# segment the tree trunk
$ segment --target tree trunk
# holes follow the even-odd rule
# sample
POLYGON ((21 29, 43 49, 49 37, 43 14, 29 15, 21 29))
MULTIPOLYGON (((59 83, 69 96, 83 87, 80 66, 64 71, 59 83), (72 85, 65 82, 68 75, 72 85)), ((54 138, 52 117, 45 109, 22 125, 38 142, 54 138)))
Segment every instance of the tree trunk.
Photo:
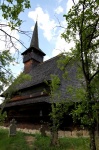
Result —
POLYGON ((90 129, 89 133, 90 137, 90 150, 96 150, 95 138, 95 134, 94 129, 90 129))
MULTIPOLYGON (((89 80, 86 81, 87 89, 87 99, 89 107, 89 109, 88 107, 90 122, 92 118, 93 120, 93 115, 92 104, 90 103, 92 100, 91 93, 92 95, 91 89, 91 85, 89 84, 91 84, 89 80)), ((96 150, 95 137, 95 127, 94 123, 92 123, 89 129, 90 141, 90 150, 96 150)))
POLYGON ((55 146, 59 144, 58 137, 58 131, 55 131, 51 133, 51 141, 50 145, 53 146, 55 146))

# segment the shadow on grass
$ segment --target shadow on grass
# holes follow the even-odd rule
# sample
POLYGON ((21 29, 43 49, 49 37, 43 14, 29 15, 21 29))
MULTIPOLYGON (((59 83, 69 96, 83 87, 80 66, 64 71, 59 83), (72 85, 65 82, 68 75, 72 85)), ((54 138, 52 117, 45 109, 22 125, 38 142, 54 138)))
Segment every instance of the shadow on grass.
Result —
MULTIPOLYGON (((10 137, 8 135, 8 130, 1 130, 0 128, 0 150, 87 150, 91 149, 89 147, 89 138, 80 138, 82 137, 74 138, 60 138, 59 141, 59 146, 54 147, 50 146, 50 137, 46 136, 47 137, 44 137, 38 134, 35 135, 23 133, 21 132, 17 132, 16 136, 10 137), (34 139, 32 143, 32 140, 30 144, 30 140, 28 143, 26 139, 28 138, 29 140, 30 136, 34 138, 31 139, 34 139), (31 144, 31 147, 30 145, 31 144)), ((99 143, 99 138, 97 141, 98 145, 99 143)))
POLYGON ((0 150, 31 150, 27 144, 26 140, 25 139, 25 134, 20 132, 17 132, 16 136, 13 136, 9 137, 8 132, 8 130, 0 130, 0 150))
POLYGON ((50 138, 48 137, 43 137, 39 135, 36 135, 36 139, 37 139, 34 143, 36 147, 37 150, 89 150, 89 139, 87 138, 80 138, 82 137, 76 138, 60 138, 59 141, 59 146, 53 147, 50 146, 50 138))

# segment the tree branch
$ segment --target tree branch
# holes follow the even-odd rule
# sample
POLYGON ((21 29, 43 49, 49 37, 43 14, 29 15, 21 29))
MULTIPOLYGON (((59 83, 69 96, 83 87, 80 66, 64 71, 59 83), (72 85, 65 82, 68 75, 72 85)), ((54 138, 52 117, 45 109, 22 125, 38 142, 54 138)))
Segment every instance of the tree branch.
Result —
POLYGON ((90 79, 90 83, 94 77, 99 73, 99 67, 98 70, 94 73, 90 79))
MULTIPOLYGON (((84 16, 85 4, 85 0, 84 0, 83 5, 82 15, 81 26, 79 24, 79 31, 80 29, 79 34, 81 45, 80 50, 81 48, 81 54, 82 64, 83 72, 86 80, 88 78, 85 70, 89 70, 87 69, 89 68, 85 69, 86 68, 85 65, 84 59, 83 46, 83 38, 82 33, 83 35, 83 30, 84 16)), ((88 63, 87 61, 86 63, 88 63)), ((88 76, 89 76, 89 75, 88 74, 88 76)))
MULTIPOLYGON (((17 41, 24 47, 27 49, 22 42, 13 36, 12 36, 2 29, 0 29, 1 32, 2 30, 3 34, 4 32, 6 36, 7 35, 10 39, 12 41, 11 38, 16 40, 17 41)), ((12 43, 13 42, 11 42, 11 43, 12 43)), ((16 49, 17 49, 17 48, 16 47, 16 49)))
POLYGON ((94 33, 98 30, 96 30, 99 19, 99 18, 98 18, 95 23, 93 29, 92 33, 90 34, 91 35, 86 37, 90 39, 89 40, 89 42, 87 47, 89 50, 89 48, 94 36, 94 33), (90 37, 91 38, 89 38, 89 37, 90 37))

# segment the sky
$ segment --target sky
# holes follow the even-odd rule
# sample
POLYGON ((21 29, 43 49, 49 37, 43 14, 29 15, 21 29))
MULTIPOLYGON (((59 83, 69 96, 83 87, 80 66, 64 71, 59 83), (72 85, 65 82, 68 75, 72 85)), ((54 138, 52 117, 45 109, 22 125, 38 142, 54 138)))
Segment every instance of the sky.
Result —
MULTIPOLYGON (((27 31, 31 31, 31 33, 29 36, 32 37, 32 34, 36 20, 38 21, 38 27, 39 45, 40 48, 46 55, 44 59, 45 60, 51 58, 64 51, 68 51, 73 43, 69 44, 65 42, 65 40, 61 38, 61 33, 63 33, 65 29, 63 29, 66 27, 66 22, 64 17, 62 16, 65 14, 66 14, 72 5, 72 0, 54 0, 52 3, 52 0, 47 0, 47 3, 46 0, 31 0, 31 8, 27 10, 23 13, 21 13, 20 17, 23 21, 23 23, 21 27, 21 30, 27 31), (63 27, 59 27, 60 25, 63 27)), ((25 46, 28 48, 30 45, 31 38, 26 37, 28 36, 19 35, 16 32, 16 35, 19 39, 23 41, 25 46)), ((15 64, 17 65, 13 67, 13 71, 15 70, 14 75, 15 73, 15 77, 23 68, 22 60, 22 56, 21 59, 18 61, 21 63, 15 64)), ((27 49, 25 48, 20 45, 18 45, 19 48, 21 53, 27 49)), ((12 51, 14 52, 13 48, 12 51)))
MULTIPOLYGON (((21 30, 26 31, 31 31, 29 35, 30 37, 24 35, 20 35, 18 32, 14 31, 13 32, 9 29, 7 27, 3 28, 6 31, 15 37, 22 41, 26 48, 23 47, 23 46, 16 42, 16 45, 19 50, 19 53, 16 53, 14 48, 12 47, 10 50, 12 54, 16 59, 16 63, 15 61, 14 65, 15 66, 11 65, 11 68, 15 77, 22 72, 24 66, 23 63, 23 59, 21 55, 21 53, 25 51, 27 47, 28 48, 29 48, 32 35, 32 34, 36 20, 37 20, 38 24, 38 29, 39 43, 39 47, 46 55, 44 59, 44 61, 53 57, 64 51, 69 51, 69 49, 74 45, 73 41, 72 43, 66 43, 66 41, 65 40, 61 38, 61 33, 63 33, 66 27, 66 21, 63 15, 66 14, 71 7, 73 5, 72 0, 46 0, 30 0, 31 4, 31 8, 26 10, 22 13, 21 12, 20 17, 23 21, 22 25, 21 26, 21 30)), ((0 41, 0 50, 6 49, 5 48, 5 43, 4 43, 0 41)), ((4 22, 5 24, 5 20, 2 20, 1 14, 0 16, 0 22, 4 22)), ((8 45, 10 45, 9 42, 8 45)))

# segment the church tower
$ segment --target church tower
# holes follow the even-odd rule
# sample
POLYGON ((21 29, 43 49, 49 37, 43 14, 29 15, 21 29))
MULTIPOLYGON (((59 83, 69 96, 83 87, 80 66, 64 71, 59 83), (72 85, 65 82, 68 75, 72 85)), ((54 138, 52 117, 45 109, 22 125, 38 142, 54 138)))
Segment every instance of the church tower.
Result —
POLYGON ((38 28, 37 21, 36 21, 32 37, 30 44, 30 46, 27 50, 22 53, 23 56, 24 70, 25 73, 29 73, 33 67, 34 67, 40 63, 43 62, 43 58, 45 55, 45 54, 39 47, 38 31, 38 28))

